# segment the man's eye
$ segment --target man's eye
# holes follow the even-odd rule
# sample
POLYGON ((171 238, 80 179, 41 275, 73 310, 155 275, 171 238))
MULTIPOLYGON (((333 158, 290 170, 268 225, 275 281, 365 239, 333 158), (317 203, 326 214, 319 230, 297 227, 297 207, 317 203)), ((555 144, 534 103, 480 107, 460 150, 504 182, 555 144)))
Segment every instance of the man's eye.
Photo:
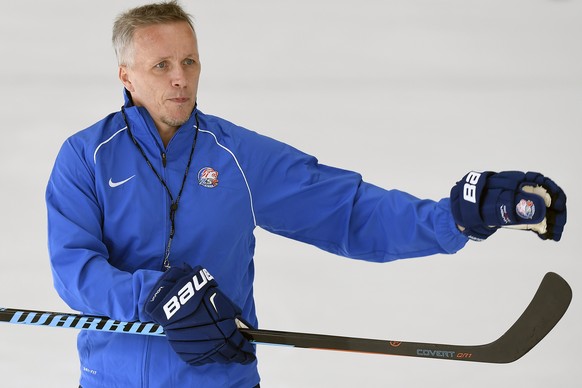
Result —
POLYGON ((193 65, 195 63, 193 59, 185 59, 184 62, 185 65, 193 65))
POLYGON ((159 69, 163 69, 167 67, 167 66, 166 62, 161 62, 155 65, 155 67, 159 69))

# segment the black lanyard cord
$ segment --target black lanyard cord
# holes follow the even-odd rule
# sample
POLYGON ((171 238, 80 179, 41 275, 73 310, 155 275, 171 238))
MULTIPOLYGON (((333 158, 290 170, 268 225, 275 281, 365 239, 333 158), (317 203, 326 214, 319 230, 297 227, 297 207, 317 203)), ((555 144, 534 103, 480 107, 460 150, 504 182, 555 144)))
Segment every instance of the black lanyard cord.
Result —
POLYGON ((189 171, 197 141, 199 130, 199 121, 198 114, 195 110, 196 130, 192 144, 188 161, 183 177, 180 189, 175 200, 166 182, 154 167, 145 153, 143 149, 138 143, 131 130, 125 113, 124 107, 122 107, 121 112, 127 128, 127 130, 133 142, 147 163, 169 195, 170 201, 170 210, 169 214, 170 224, 171 224, 169 237, 164 255, 163 266, 165 271, 171 267, 169 258, 171 249, 171 245, 175 234, 175 217, 189 171))

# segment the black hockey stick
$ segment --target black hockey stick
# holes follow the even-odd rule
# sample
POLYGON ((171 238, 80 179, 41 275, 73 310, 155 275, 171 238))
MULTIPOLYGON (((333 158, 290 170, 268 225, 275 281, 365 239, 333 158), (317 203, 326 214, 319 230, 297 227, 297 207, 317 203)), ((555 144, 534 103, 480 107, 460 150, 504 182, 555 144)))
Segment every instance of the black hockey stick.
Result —
MULTIPOLYGON (((392 355, 492 363, 509 363, 521 358, 547 335, 566 312, 572 297, 572 290, 566 281, 557 274, 551 272, 546 274, 528 307, 508 331, 495 341, 484 345, 455 345, 370 339, 268 330, 240 329, 244 336, 252 342, 259 344, 272 344, 296 347, 392 355)), ((0 308, 0 321, 18 324, 36 325, 112 332, 164 336, 163 329, 158 324, 143 322, 128 322, 118 321, 105 317, 87 316, 76 314, 0 308)))

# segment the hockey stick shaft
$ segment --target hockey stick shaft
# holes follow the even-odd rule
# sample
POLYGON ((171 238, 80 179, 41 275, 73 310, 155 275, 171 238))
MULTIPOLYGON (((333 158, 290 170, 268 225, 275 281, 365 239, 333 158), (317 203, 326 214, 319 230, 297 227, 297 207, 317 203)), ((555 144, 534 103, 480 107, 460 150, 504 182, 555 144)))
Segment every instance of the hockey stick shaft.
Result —
MULTIPOLYGON (((243 334, 249 341, 259 344, 271 344, 307 348, 416 357, 494 363, 506 363, 515 361, 523 356, 548 334, 566 312, 572 297, 571 288, 565 280, 555 273, 548 273, 542 281, 534 297, 524 312, 509 330, 497 340, 485 345, 454 345, 431 343, 395 341, 270 330, 240 329, 243 334)), ((124 322, 105 317, 80 315, 76 314, 0 308, 0 322, 101 331, 116 333, 125 333, 158 336, 165 336, 161 326, 150 322, 124 322)))

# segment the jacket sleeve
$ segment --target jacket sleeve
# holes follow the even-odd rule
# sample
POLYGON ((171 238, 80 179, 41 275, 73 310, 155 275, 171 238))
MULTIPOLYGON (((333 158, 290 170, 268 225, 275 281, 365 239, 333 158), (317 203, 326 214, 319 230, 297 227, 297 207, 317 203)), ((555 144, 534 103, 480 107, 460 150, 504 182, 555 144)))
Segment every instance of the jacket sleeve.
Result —
POLYGON ((466 244, 467 240, 458 230, 453 219, 448 197, 439 201, 422 200, 399 190, 386 190, 363 181, 360 174, 319 164, 317 159, 282 143, 251 132, 244 135, 249 137, 244 143, 254 143, 253 153, 248 166, 250 183, 258 225, 274 233, 308 243, 330 252, 352 258, 381 262, 404 258, 424 256, 440 253, 450 254, 456 252, 466 244))
POLYGON ((107 248, 102 239, 102 210, 98 201, 95 186, 95 178, 93 166, 88 162, 82 148, 73 146, 73 142, 70 138, 63 145, 58 155, 47 186, 46 195, 48 222, 48 243, 51 266, 55 288, 63 300, 73 309, 89 314, 105 315, 120 320, 129 321, 138 319, 143 320, 148 318, 142 314, 141 309, 149 292, 161 275, 160 271, 146 270, 138 270, 133 273, 122 271, 109 264, 109 256, 107 248))

